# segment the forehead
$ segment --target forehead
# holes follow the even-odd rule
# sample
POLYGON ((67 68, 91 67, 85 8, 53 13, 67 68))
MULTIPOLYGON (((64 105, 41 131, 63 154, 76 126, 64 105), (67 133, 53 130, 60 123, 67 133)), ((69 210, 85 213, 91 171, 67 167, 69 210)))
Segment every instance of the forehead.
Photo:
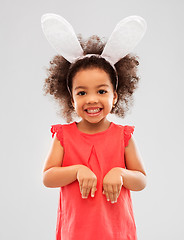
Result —
POLYGON ((111 88, 112 86, 112 85, 109 74, 107 73, 103 70, 101 69, 96 68, 92 69, 83 69, 76 73, 76 74, 73 79, 73 88, 74 88, 80 85, 82 86, 89 87, 93 87, 104 84, 109 85, 111 88))

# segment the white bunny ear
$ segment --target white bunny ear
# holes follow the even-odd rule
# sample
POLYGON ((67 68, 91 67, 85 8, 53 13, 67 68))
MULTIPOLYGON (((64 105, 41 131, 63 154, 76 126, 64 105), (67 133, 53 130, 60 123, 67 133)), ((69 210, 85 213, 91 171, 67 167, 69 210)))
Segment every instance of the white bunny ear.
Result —
POLYGON ((41 21, 42 29, 47 39, 51 46, 55 49, 57 53, 61 55, 67 60, 70 62, 74 62, 78 57, 83 55, 83 50, 72 27, 64 18, 58 15, 50 13, 46 13, 48 14, 44 14, 41 18, 41 21))
POLYGON ((132 51, 142 38, 144 35, 146 31, 147 25, 145 21, 142 17, 138 16, 130 16, 120 21, 116 26, 103 50, 102 55, 105 59, 108 59, 111 64, 115 64, 117 62, 122 58, 132 51))

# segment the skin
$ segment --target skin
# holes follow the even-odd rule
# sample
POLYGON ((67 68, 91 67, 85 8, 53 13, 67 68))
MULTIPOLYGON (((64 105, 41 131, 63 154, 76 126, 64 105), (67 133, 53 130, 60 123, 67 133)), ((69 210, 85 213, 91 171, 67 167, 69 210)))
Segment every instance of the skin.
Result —
MULTIPOLYGON (((81 70, 73 77, 72 98, 71 100, 76 112, 82 119, 77 125, 79 130, 86 133, 91 134, 107 130, 110 124, 106 117, 111 111, 113 104, 115 104, 117 100, 117 94, 114 90, 108 74, 104 71, 95 67, 94 69, 89 69, 81 70), (93 109, 100 109, 100 112, 96 114, 92 113, 87 113, 86 109, 90 110, 93 109)), ((50 187, 60 187, 71 183, 76 180, 78 180, 82 198, 87 199, 91 190, 91 197, 94 197, 97 184, 97 177, 89 168, 83 165, 77 165, 65 167, 61 167, 64 154, 64 150, 56 136, 55 136, 49 153, 43 170, 43 181, 45 186, 50 187)), ((146 175, 142 159, 135 140, 133 136, 132 136, 127 147, 125 147, 125 155, 126 169, 118 167, 113 168, 104 176, 102 193, 106 196, 107 201, 113 203, 117 202, 122 186, 133 191, 139 191, 145 188, 146 184, 146 175)))
POLYGON ((96 69, 87 69, 79 71, 73 78, 72 97, 72 103, 74 108, 76 112, 82 119, 78 124, 78 128, 82 131, 88 133, 94 133, 106 130, 110 124, 106 117, 110 112, 112 108, 113 104, 115 104, 117 100, 117 93, 113 90, 113 86, 111 82, 108 74, 104 71, 100 69, 94 68, 96 69), (99 108, 102 110, 98 116, 91 116, 84 110, 93 108, 99 108))

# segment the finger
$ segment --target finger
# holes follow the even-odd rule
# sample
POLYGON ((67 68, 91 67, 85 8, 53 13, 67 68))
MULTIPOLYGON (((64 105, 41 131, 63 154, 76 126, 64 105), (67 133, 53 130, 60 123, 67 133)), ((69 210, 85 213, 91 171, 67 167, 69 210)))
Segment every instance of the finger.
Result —
POLYGON ((118 188, 118 186, 117 185, 113 185, 112 189, 113 187, 113 196, 114 202, 117 202, 118 188))
POLYGON ((110 200, 109 192, 105 192, 106 197, 107 201, 111 201, 110 200))
POLYGON ((88 198, 90 190, 92 189, 88 187, 87 189, 86 187, 86 193, 85 198, 88 198))
POLYGON ((83 180, 79 181, 80 194, 81 193, 82 195, 82 190, 83 180))
POLYGON ((88 184, 88 180, 85 179, 83 182, 82 189, 82 198, 87 198, 87 192, 88 184))
POLYGON ((111 203, 115 202, 114 201, 114 198, 113 189, 112 185, 109 185, 108 188, 108 192, 110 199, 111 203))
POLYGON ((118 188, 118 194, 117 199, 119 196, 121 191, 122 185, 119 185, 118 188))
POLYGON ((84 196, 83 194, 84 198, 87 198, 88 197, 88 193, 90 190, 89 184, 89 180, 87 180, 85 181, 84 190, 84 196))
POLYGON ((89 193, 92 187, 92 182, 94 181, 90 180, 89 179, 88 184, 86 191, 86 197, 90 196, 89 195, 89 193))
POLYGON ((106 197, 107 201, 110 201, 109 193, 108 192, 107 185, 105 185, 103 186, 104 190, 104 193, 106 197))
POLYGON ((91 191, 91 197, 94 197, 95 193, 96 189, 97 190, 96 186, 97 184, 97 180, 94 180, 93 183, 91 191))

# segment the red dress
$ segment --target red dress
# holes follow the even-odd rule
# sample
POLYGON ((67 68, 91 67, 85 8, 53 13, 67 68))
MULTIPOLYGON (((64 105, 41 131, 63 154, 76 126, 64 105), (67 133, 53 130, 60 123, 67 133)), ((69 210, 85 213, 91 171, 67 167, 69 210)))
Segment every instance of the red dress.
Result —
POLYGON ((74 123, 61 125, 61 124, 52 125, 51 130, 53 138, 55 133, 64 149, 64 157, 62 167, 79 164, 83 164, 91 169, 97 177, 97 190, 95 193, 95 197, 91 197, 90 193, 87 199, 82 199, 79 186, 79 182, 77 180, 70 184, 60 188, 60 196, 57 217, 56 240, 136 240, 137 238, 130 191, 122 186, 121 192, 116 203, 113 204, 107 201, 106 196, 102 192, 102 185, 104 176, 114 167, 118 167, 125 168, 124 153, 125 146, 127 146, 135 127, 133 126, 124 126, 111 123, 110 127, 105 131, 93 134, 82 133, 77 127, 76 122, 72 122, 74 123))

